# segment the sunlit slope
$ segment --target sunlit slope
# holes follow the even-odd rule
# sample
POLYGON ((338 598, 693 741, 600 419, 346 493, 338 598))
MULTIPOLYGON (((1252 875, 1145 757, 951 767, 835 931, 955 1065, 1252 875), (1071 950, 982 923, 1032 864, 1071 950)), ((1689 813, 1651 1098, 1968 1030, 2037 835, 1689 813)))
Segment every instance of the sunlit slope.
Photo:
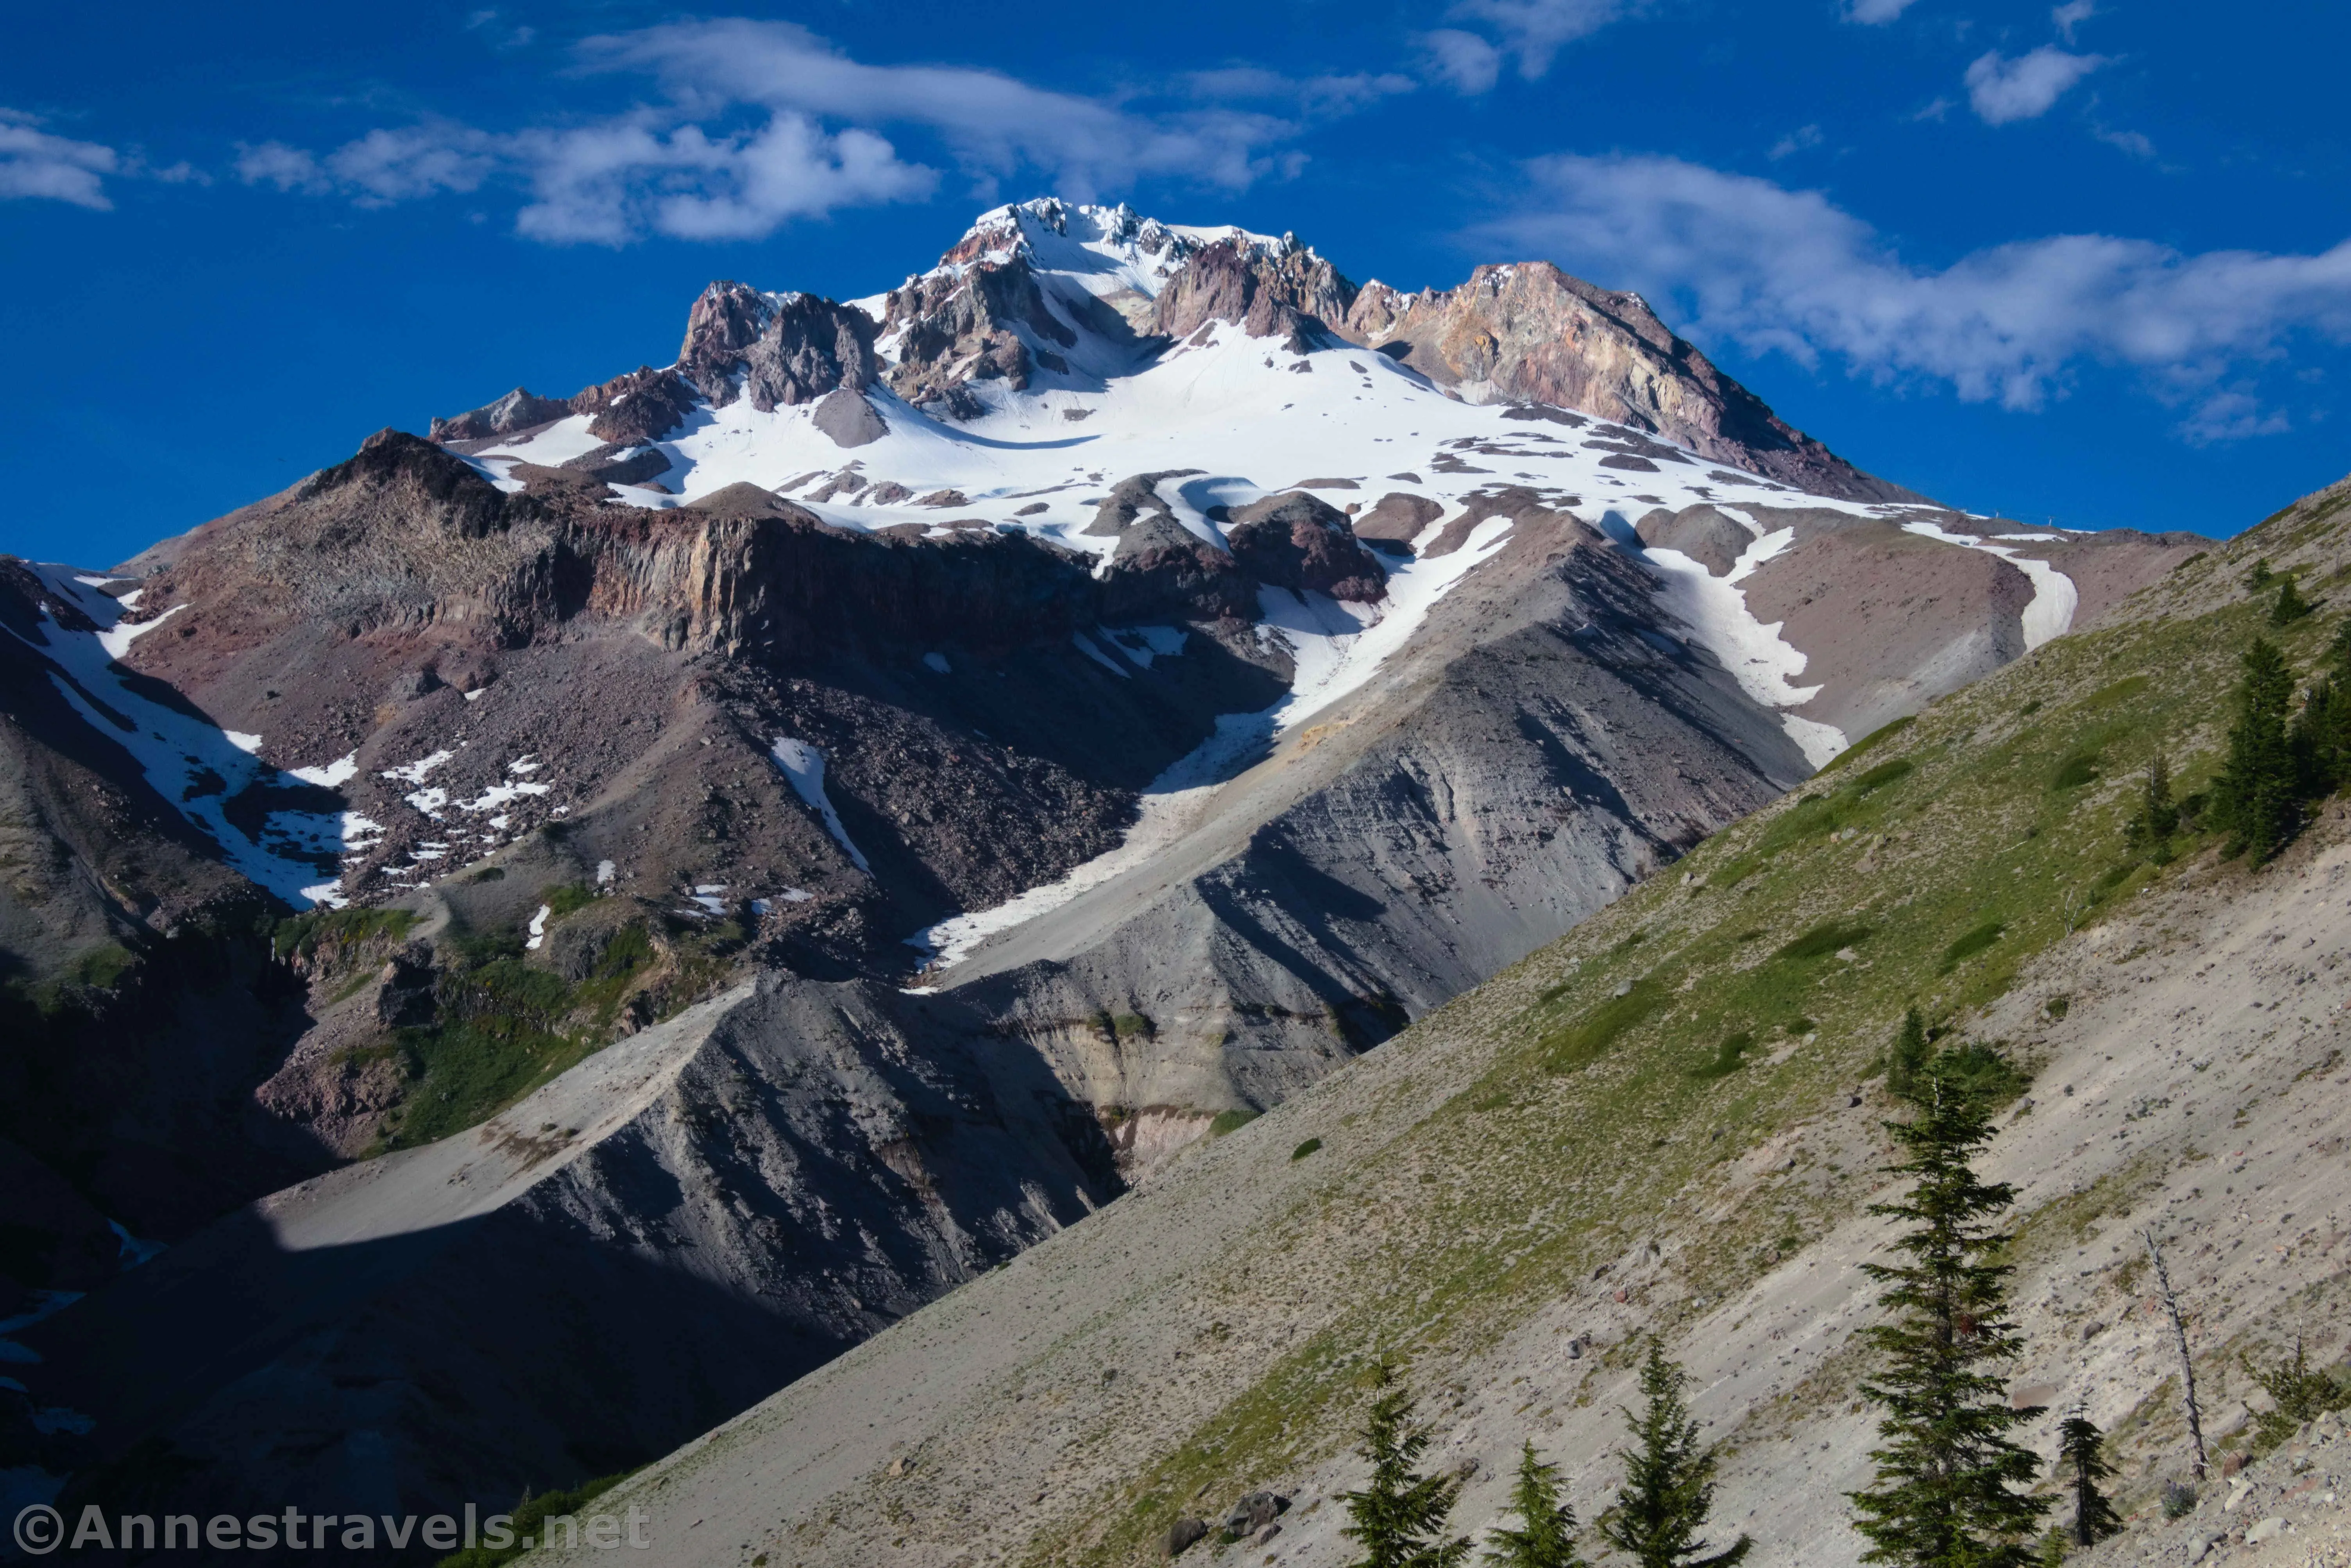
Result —
MULTIPOLYGON (((2250 931, 2275 924, 2316 967, 2351 940, 2324 879, 2345 874, 2331 821, 2258 874, 2192 837, 2163 869, 2130 858, 2121 834, 2144 764, 2161 750, 2190 793, 2213 771, 2241 648, 2266 632, 2306 671, 2342 619, 2337 606, 2277 631, 2241 576, 2258 556, 2326 598, 2351 570, 2341 486, 2192 560, 2101 625, 2064 638, 1932 708, 1377 1051, 1195 1155, 1174 1174, 904 1322, 630 1484, 685 1561, 906 1561, 1145 1562, 1180 1513, 1215 1514, 1260 1484, 1297 1497, 1280 1555, 1328 1535, 1371 1356, 1403 1354, 1438 1422, 1438 1458, 1482 1460, 1459 1522, 1478 1526, 1501 1506, 1498 1466, 1529 1436, 1569 1466, 1580 1507, 1604 1500, 1607 1421, 1633 1334, 1654 1327, 1701 1373, 1701 1410, 1740 1444, 1723 1503, 1734 1519, 1781 1493, 1804 1500, 1758 1561, 1846 1561, 1859 1549, 1833 1504, 1867 1444, 1845 1337, 1867 1304, 1854 1262, 1872 1249, 1879 1054, 1906 1005, 2050 1074, 1993 1157, 2023 1161, 2034 1274, 2020 1290, 2070 1332, 2035 1353, 2071 1366, 2098 1291, 2131 1305, 2119 1242, 2083 1268, 2061 1254, 2133 1205, 2204 1202, 2199 1159, 2292 1148, 2323 1117, 2290 1096, 2320 1092, 2327 1013, 2250 931), (2220 986, 2168 1001, 2169 1017, 2289 998, 2289 1019, 2220 1019, 2131 1053, 2154 1026, 2131 1011, 2140 984, 2220 986), (2201 1092, 2158 1124, 2155 1087, 2122 1104, 2133 1071, 2158 1088, 2173 1063, 2201 1092), (2202 1033, 2226 1044, 2220 1065, 2189 1061, 2202 1033)), ((2094 1410, 2141 1444, 2164 1437, 2160 1364, 2119 1317, 2094 1410)), ((2244 1313, 2300 1298, 2244 1295, 2244 1313)))

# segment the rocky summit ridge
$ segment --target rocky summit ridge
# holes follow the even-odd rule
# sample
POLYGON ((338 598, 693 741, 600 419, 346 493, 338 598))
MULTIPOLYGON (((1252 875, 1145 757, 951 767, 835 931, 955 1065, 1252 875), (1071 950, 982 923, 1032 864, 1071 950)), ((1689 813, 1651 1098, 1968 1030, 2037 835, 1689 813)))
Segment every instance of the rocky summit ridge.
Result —
POLYGON ((111 1497, 175 1476, 223 1505, 388 1496, 418 1505, 570 1481, 645 1461, 1208 1149, 1217 1131, 1282 1104, 1576 926, 1875 732, 2110 613, 2203 548, 2191 538, 2032 529, 1936 506, 1854 469, 1786 426, 1631 298, 1523 263, 1415 297, 1351 281, 1301 242, 1047 200, 998 208, 898 289, 853 301, 717 282, 692 304, 680 355, 554 401, 519 390, 414 434, 384 430, 346 460, 105 571, 0 558, 0 1307, 38 1369, 0 1394, 0 1474, 111 1497), (582 1386, 569 1369, 618 1355, 646 1321, 669 1326, 642 1384, 582 1386))

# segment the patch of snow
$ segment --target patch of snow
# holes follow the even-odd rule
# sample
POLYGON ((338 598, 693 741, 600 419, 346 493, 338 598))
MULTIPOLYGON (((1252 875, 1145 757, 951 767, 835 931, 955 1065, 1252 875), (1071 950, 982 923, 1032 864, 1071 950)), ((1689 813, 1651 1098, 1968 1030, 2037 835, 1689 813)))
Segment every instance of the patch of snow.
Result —
POLYGON ((1072 632, 1072 644, 1083 654, 1122 679, 1129 678, 1128 672, 1123 668, 1089 636, 1081 631, 1072 632))
POLYGON ((771 746, 771 756, 807 806, 818 812, 831 835, 860 871, 872 874, 869 862, 850 838, 826 792, 824 782, 825 760, 822 752, 810 743, 792 737, 778 737, 771 746))
POLYGON ((596 873, 596 883, 600 885, 611 884, 614 880, 616 873, 616 866, 613 861, 608 859, 600 861, 596 873))
POLYGON ((411 763, 381 771, 380 777, 407 783, 421 784, 427 774, 443 764, 454 759, 455 752, 444 749, 411 763))
POLYGON ((1287 730, 1367 685, 1391 655, 1405 646, 1432 608, 1474 569, 1503 549, 1513 526, 1509 518, 1494 517, 1479 522, 1458 549, 1432 559, 1390 560, 1386 599, 1374 607, 1344 603, 1311 591, 1301 595, 1272 587, 1259 590, 1262 620, 1291 651, 1296 667, 1290 695, 1274 707, 1276 731, 1287 730))
POLYGON ((357 775, 357 755, 355 750, 329 764, 291 769, 290 776, 308 783, 330 788, 341 785, 357 775))
POLYGON ((923 967, 928 972, 953 965, 988 937, 1040 915, 1150 859, 1190 831, 1217 787, 1263 753, 1270 736, 1271 709, 1263 712, 1220 716, 1216 733, 1164 771, 1144 789, 1138 801, 1138 818, 1118 848, 1081 864, 1058 882, 1032 888, 988 910, 952 916, 904 939, 927 956, 923 967))
POLYGON ((414 810, 436 821, 442 821, 441 809, 448 803, 449 796, 447 789, 431 786, 410 793, 402 797, 414 810))
POLYGON ((2001 545, 1948 531, 1930 522, 1909 522, 1902 525, 1905 531, 1996 555, 2024 571, 2034 586, 2034 596, 2022 612, 2022 622, 2026 650, 2030 652, 2069 630, 2078 605, 2078 590, 2071 579, 2050 563, 2033 559, 2001 545))
POLYGON ((508 764, 507 769, 508 773, 528 774, 535 771, 545 765, 535 759, 535 754, 527 754, 525 757, 508 764))
POLYGON ((1140 667, 1149 669, 1155 658, 1180 656, 1189 634, 1184 628, 1166 626, 1130 626, 1116 628, 1102 627, 1097 629, 1102 640, 1111 643, 1140 667))
POLYGON ((944 675, 953 673, 948 661, 941 653, 930 652, 924 654, 922 661, 925 665, 935 673, 944 675))
MULTIPOLYGON (((1751 698, 1770 709, 1787 709, 1816 696, 1822 687, 1793 685, 1809 662, 1807 655, 1780 637, 1783 622, 1761 623, 1750 610, 1739 583, 1794 543, 1795 529, 1787 527, 1752 539, 1728 573, 1719 578, 1684 552, 1653 547, 1642 552, 1663 580, 1658 597, 1668 612, 1691 630, 1693 640, 1712 653, 1751 698)), ((1779 715, 1783 729, 1817 769, 1850 744, 1836 727, 1783 712, 1779 715)))
POLYGON ((313 782, 272 767, 256 755, 261 738, 223 728, 178 706, 153 703, 121 663, 137 639, 168 622, 183 605, 137 624, 122 620, 128 606, 77 582, 68 569, 26 563, 58 602, 72 604, 88 616, 95 630, 69 631, 46 603, 41 624, 31 637, 6 630, 48 666, 50 682, 92 731, 121 747, 161 796, 216 844, 229 866, 291 904, 301 905, 329 901, 333 884, 319 879, 336 872, 344 844, 338 812, 268 811, 256 830, 231 820, 228 805, 254 789, 296 790, 313 782))
POLYGON ((486 695, 486 688, 478 688, 462 694, 464 700, 468 703, 475 702, 486 695))
POLYGON ((523 798, 551 793, 551 786, 526 781, 512 781, 492 785, 477 799, 457 802, 460 809, 469 813, 477 814, 504 806, 523 798))
POLYGON ((528 936, 526 945, 527 949, 536 950, 543 946, 546 925, 551 915, 551 905, 542 904, 528 924, 528 936))
POLYGON ((166 1249, 166 1243, 135 1238, 121 1223, 109 1219, 109 1227, 118 1239, 118 1261, 123 1269, 134 1268, 148 1262, 166 1249))

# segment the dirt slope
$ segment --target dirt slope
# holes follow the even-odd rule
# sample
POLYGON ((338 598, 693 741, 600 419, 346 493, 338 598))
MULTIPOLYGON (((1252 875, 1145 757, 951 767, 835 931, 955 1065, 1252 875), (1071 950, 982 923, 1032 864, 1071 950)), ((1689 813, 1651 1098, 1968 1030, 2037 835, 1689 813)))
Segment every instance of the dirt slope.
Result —
MULTIPOLYGON (((2351 936, 2351 828, 2335 808, 2275 865, 2252 873, 2200 841, 2166 869, 2128 860, 2118 832, 2138 768, 2160 748, 2197 789, 2214 766, 2236 654, 2266 621, 2238 573, 2261 555, 2317 591, 2351 564, 2338 486, 2179 570, 2096 629, 2062 639, 1950 699, 1806 791, 1735 828, 1565 938, 1103 1212, 937 1303, 628 1483, 676 1562, 1145 1562, 1179 1513, 1212 1516, 1258 1485, 1295 1499, 1280 1532, 1225 1561, 1337 1562, 1332 1493, 1358 1479, 1348 1448, 1370 1357, 1404 1354, 1447 1461, 1478 1460, 1460 1522, 1489 1521, 1522 1437, 1564 1464, 1587 1514, 1616 1477, 1608 1453, 1638 1331, 1656 1329, 1701 1381, 1698 1409, 1732 1445, 1718 1517, 1759 1537, 1759 1562, 1844 1563, 1859 1553, 1837 1495, 1862 1480, 1872 1425, 1851 1394, 1868 1295, 1853 1267, 1884 1240, 1868 1218, 1889 1102, 1869 1079, 1901 1007, 1912 998, 1964 1036, 2001 1040, 2036 1076, 1991 1154, 1992 1172, 2020 1184, 2021 1396, 2087 1406, 2116 1433, 2132 1510, 2183 1467, 2175 1370, 2147 1296, 2137 1228, 2158 1226, 2190 1307, 2211 1435, 2240 1442, 2246 1391, 2233 1353, 2307 1330, 2315 1346, 2339 1346, 2351 1314, 2340 1267, 2346 1182, 2340 1015, 2351 936), (1733 1034, 1750 1036, 1739 1067, 1703 1076, 1733 1034)), ((2273 634, 2308 668, 2340 619, 2330 612, 2273 634)))

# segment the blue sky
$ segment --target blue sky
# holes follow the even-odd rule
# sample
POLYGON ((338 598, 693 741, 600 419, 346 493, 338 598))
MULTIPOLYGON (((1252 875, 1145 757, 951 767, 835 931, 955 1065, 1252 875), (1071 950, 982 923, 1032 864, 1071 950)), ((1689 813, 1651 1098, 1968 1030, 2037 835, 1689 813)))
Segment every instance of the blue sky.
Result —
POLYGON ((1169 8, 902 3, 677 12, 632 5, 38 8, 16 17, 0 70, 0 454, 10 474, 0 550, 99 565, 283 486, 387 424, 413 430, 522 383, 553 395, 674 354, 688 302, 714 277, 855 297, 926 267, 985 206, 1040 193, 1127 202, 1167 220, 1297 232, 1355 279, 1447 287, 1478 261, 1546 257, 1605 286, 1632 287, 1788 418, 1863 466, 1958 505, 2066 524, 2232 532, 2351 468, 2351 141, 2337 107, 2351 18, 2320 0, 2234 8, 2121 0, 1272 0, 1169 8))

